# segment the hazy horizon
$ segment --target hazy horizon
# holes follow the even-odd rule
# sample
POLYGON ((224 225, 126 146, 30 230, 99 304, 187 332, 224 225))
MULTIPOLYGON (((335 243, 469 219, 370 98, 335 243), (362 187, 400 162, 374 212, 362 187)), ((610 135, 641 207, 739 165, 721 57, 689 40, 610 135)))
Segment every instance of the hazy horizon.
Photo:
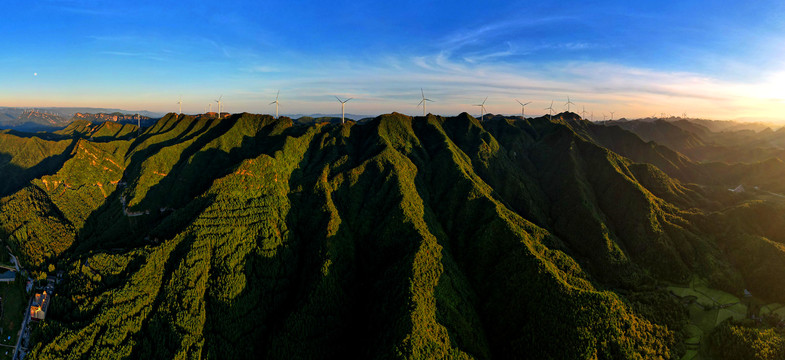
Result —
POLYGON ((442 114, 475 113, 475 105, 488 95, 487 110, 492 113, 519 114, 521 109, 513 99, 534 103, 526 111, 537 116, 554 99, 554 108, 561 112, 567 96, 597 118, 614 110, 618 117, 640 118, 662 113, 712 119, 783 119, 785 108, 785 53, 780 45, 785 40, 784 5, 778 2, 713 6, 708 2, 637 2, 629 5, 606 1, 591 5, 548 2, 536 5, 459 3, 357 4, 346 2, 275 7, 246 1, 231 1, 219 7, 188 1, 171 6, 154 3, 44 0, 40 2, 8 4, 11 16, 2 26, 8 38, 2 69, 4 105, 23 107, 82 106, 139 109, 165 113, 177 110, 177 99, 182 96, 184 113, 200 113, 221 94, 228 112, 275 113, 270 103, 280 89, 281 113, 335 113, 340 107, 333 95, 356 98, 346 106, 348 112, 364 114, 400 113, 419 114, 420 87, 434 102, 428 104, 429 112, 442 114))
MULTIPOLYGON (((129 109, 111 108, 91 107, 87 106, 83 107, 63 106, 65 107, 17 107, 0 105, 0 109, 32 109, 36 110, 71 109, 85 109, 78 111, 87 113, 112 112, 117 111, 127 114, 142 113, 146 116, 161 117, 171 113, 177 113, 177 111, 160 112, 152 111, 145 109, 129 109)), ((747 118, 717 119, 698 117, 693 117, 688 115, 685 119, 696 120, 723 121, 751 123, 759 123, 785 126, 785 118, 747 118)), ((405 112, 392 110, 392 111, 383 113, 363 114, 346 112, 345 116, 350 119, 357 120, 370 117, 374 117, 395 112, 410 116, 422 116, 422 112, 405 112)), ((340 117, 341 113, 327 113, 280 113, 280 116, 290 117, 294 119, 301 117, 340 117)), ((683 115, 677 114, 666 114, 662 117, 658 113, 656 116, 632 117, 621 117, 615 116, 613 120, 642 120, 654 118, 660 119, 677 118, 683 118, 683 115)), ((265 114, 273 116, 274 112, 262 112, 256 113, 248 111, 227 111, 222 112, 233 114, 246 112, 254 114, 265 114)), ((549 113, 534 113, 530 114, 527 110, 526 114, 526 118, 547 117, 549 113)), ((430 114, 447 117, 456 116, 464 112, 464 111, 446 114, 427 112, 430 114)), ((602 114, 596 115, 592 120, 587 112, 585 119, 593 121, 603 121, 602 114)), ((490 113, 485 113, 487 114, 506 116, 520 116, 520 113, 490 113)), ((191 113, 183 111, 184 115, 198 115, 205 112, 195 112, 191 113)), ((470 111, 465 111, 471 115, 480 118, 480 113, 475 114, 470 111)), ((554 115, 567 111, 563 111, 555 112, 554 115)), ((581 116, 580 112, 570 111, 581 116)), ((611 120, 609 114, 604 114, 609 116, 606 120, 611 120)), ((69 112, 63 112, 60 114, 66 114, 69 112)))

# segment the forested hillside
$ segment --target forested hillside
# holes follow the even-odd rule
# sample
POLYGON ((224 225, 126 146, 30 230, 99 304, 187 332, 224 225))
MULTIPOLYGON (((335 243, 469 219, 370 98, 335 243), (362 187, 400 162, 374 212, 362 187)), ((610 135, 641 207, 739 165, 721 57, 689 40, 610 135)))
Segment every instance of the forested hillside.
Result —
MULTIPOLYGON (((785 220, 781 200, 762 191, 779 192, 783 185, 761 182, 760 192, 730 193, 728 187, 785 170, 780 163, 736 164, 696 162, 667 147, 646 142, 627 130, 584 122, 572 114, 532 119, 495 117, 483 123, 469 115, 413 117, 392 113, 364 122, 296 124, 290 119, 243 113, 223 118, 167 115, 149 128, 78 122, 52 136, 0 132, 0 171, 12 175, 0 177, 0 236, 27 267, 43 273, 52 265, 66 272, 45 321, 36 325, 30 358, 143 358, 288 359, 323 358, 626 359, 679 358, 691 350, 686 327, 693 317, 682 298, 667 290, 702 278, 711 288, 740 296, 747 288, 764 302, 785 302, 781 279, 785 278, 785 220)), ((777 349, 778 332, 726 321, 701 344, 700 354, 707 356, 757 351, 761 344, 739 340, 720 352, 717 343, 750 332, 773 339, 766 349, 777 349)))

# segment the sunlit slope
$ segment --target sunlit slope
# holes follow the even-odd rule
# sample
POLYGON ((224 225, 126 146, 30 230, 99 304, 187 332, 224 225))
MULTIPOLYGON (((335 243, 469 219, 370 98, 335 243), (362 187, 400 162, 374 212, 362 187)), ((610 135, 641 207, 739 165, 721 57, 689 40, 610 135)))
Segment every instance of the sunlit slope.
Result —
MULTIPOLYGON (((780 242, 778 234, 725 219, 746 217, 731 210, 714 213, 701 208, 717 203, 698 188, 674 179, 653 165, 633 162, 637 153, 673 162, 676 170, 693 165, 665 147, 650 153, 636 136, 617 127, 619 135, 558 120, 498 118, 482 123, 470 116, 414 118, 394 113, 364 123, 296 125, 290 119, 239 113, 224 119, 168 115, 138 135, 114 129, 90 140, 86 135, 105 130, 79 123, 48 151, 63 159, 46 174, 34 176, 0 201, 0 234, 30 269, 43 270, 49 263, 67 271, 47 318, 34 337, 30 358, 559 358, 673 358, 681 354, 685 311, 658 283, 684 283, 696 275, 729 292, 765 286, 754 282, 762 271, 785 275, 773 262, 745 268, 725 251, 733 244, 721 236, 732 231, 780 242)), ((785 294, 773 292, 765 295, 785 303, 785 294)))
POLYGON ((52 173, 32 180, 23 188, 12 195, 0 200, 0 230, 14 251, 27 265, 40 266, 45 261, 56 257, 73 244, 78 232, 88 218, 115 190, 124 170, 123 155, 128 146, 127 141, 117 141, 109 143, 96 143, 75 139, 64 153, 53 157, 62 159, 59 168, 47 169, 52 173))
POLYGON ((0 197, 8 195, 22 188, 31 180, 46 174, 50 174, 57 171, 73 150, 73 140, 50 141, 34 136, 22 136, 12 131, 1 131, 0 136, 0 183, 0 197))
POLYGON ((39 343, 31 356, 79 357, 207 357, 254 358, 263 353, 272 358, 311 357, 516 357, 522 354, 540 356, 627 358, 669 355, 677 337, 671 330, 636 314, 617 294, 599 289, 587 269, 604 281, 621 285, 644 284, 653 276, 678 280, 690 274, 695 247, 708 246, 689 231, 678 211, 640 185, 635 177, 654 170, 631 169, 632 163, 580 138, 564 126, 542 121, 536 124, 501 123, 487 131, 471 116, 412 118, 396 114, 383 116, 366 125, 293 127, 290 120, 242 114, 226 119, 165 118, 127 146, 124 189, 119 189, 85 221, 58 308, 53 309, 49 343, 39 343), (613 187, 628 209, 615 211, 613 203, 600 201, 613 187), (126 197, 129 211, 143 214, 132 218, 123 213, 119 197, 126 197), (675 266, 659 266, 658 260, 666 259, 675 266), (125 235, 104 238, 105 233, 125 235))
POLYGON ((95 141, 109 141, 121 139, 126 139, 137 132, 137 126, 129 124, 123 124, 107 121, 98 124, 92 123, 86 120, 75 120, 69 124, 66 128, 54 132, 54 134, 64 136, 81 137, 90 138, 95 141))

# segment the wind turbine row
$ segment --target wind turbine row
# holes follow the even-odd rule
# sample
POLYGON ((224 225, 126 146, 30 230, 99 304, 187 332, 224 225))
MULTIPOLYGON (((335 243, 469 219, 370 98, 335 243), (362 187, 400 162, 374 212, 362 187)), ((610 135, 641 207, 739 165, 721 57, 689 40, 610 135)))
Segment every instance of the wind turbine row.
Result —
MULTIPOLYGON (((427 116, 427 102, 436 102, 433 100, 425 97, 424 91, 421 87, 421 99, 417 106, 423 106, 423 116, 427 116)), ((354 98, 348 98, 343 100, 337 96, 334 97, 341 103, 341 120, 342 124, 345 123, 345 104, 354 98)), ((275 104, 275 118, 279 118, 279 100, 280 90, 278 90, 274 101, 268 104, 271 105, 275 104)), ((481 104, 472 105, 480 107, 481 113, 481 121, 484 121, 484 116, 486 112, 485 104, 488 98, 487 95, 481 104)), ((525 119, 525 106, 526 106, 532 103, 531 101, 524 103, 517 99, 514 100, 521 106, 521 117, 525 119)), ((543 109, 548 111, 549 120, 552 120, 552 115, 554 111, 553 106, 554 101, 552 100, 549 106, 543 109)), ((215 101, 218 105, 218 111, 219 117, 222 112, 222 94, 215 101)), ((566 105, 568 113, 571 109, 570 105, 576 105, 571 100, 568 95, 566 105)), ((179 105, 178 114, 182 114, 182 96, 180 96, 177 103, 179 105)), ((587 112, 584 105, 581 112, 581 118, 584 119, 587 112)), ((212 103, 208 103, 208 107, 206 108, 206 112, 212 112, 212 103)), ((615 112, 610 112, 612 121, 615 112)), ((607 120, 607 116, 603 114, 603 120, 607 120)), ((591 114, 591 121, 593 121, 593 111, 591 114)))

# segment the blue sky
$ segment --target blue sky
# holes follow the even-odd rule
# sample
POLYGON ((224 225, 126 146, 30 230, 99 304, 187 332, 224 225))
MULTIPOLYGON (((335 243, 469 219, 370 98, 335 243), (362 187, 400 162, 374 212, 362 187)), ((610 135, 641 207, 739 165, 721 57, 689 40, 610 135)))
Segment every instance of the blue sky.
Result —
POLYGON ((531 102, 526 114, 542 114, 552 99, 560 110, 567 96, 597 119, 614 110, 617 118, 665 113, 723 119, 738 118, 782 118, 785 113, 785 3, 778 1, 741 2, 737 1, 595 1, 591 2, 427 1, 366 2, 356 1, 177 1, 36 0, 5 3, 6 17, 0 25, 4 46, 0 58, 0 106, 95 106, 167 112, 177 110, 176 99, 182 94, 186 113, 204 112, 205 106, 223 93, 227 112, 275 112, 269 104, 281 90, 281 113, 336 113, 341 107, 332 95, 356 98, 346 105, 350 113, 375 114, 396 111, 409 114, 421 113, 417 106, 421 86, 432 100, 427 110, 438 114, 477 113, 475 105, 488 95, 488 112, 516 114, 521 110, 513 98, 531 102))

